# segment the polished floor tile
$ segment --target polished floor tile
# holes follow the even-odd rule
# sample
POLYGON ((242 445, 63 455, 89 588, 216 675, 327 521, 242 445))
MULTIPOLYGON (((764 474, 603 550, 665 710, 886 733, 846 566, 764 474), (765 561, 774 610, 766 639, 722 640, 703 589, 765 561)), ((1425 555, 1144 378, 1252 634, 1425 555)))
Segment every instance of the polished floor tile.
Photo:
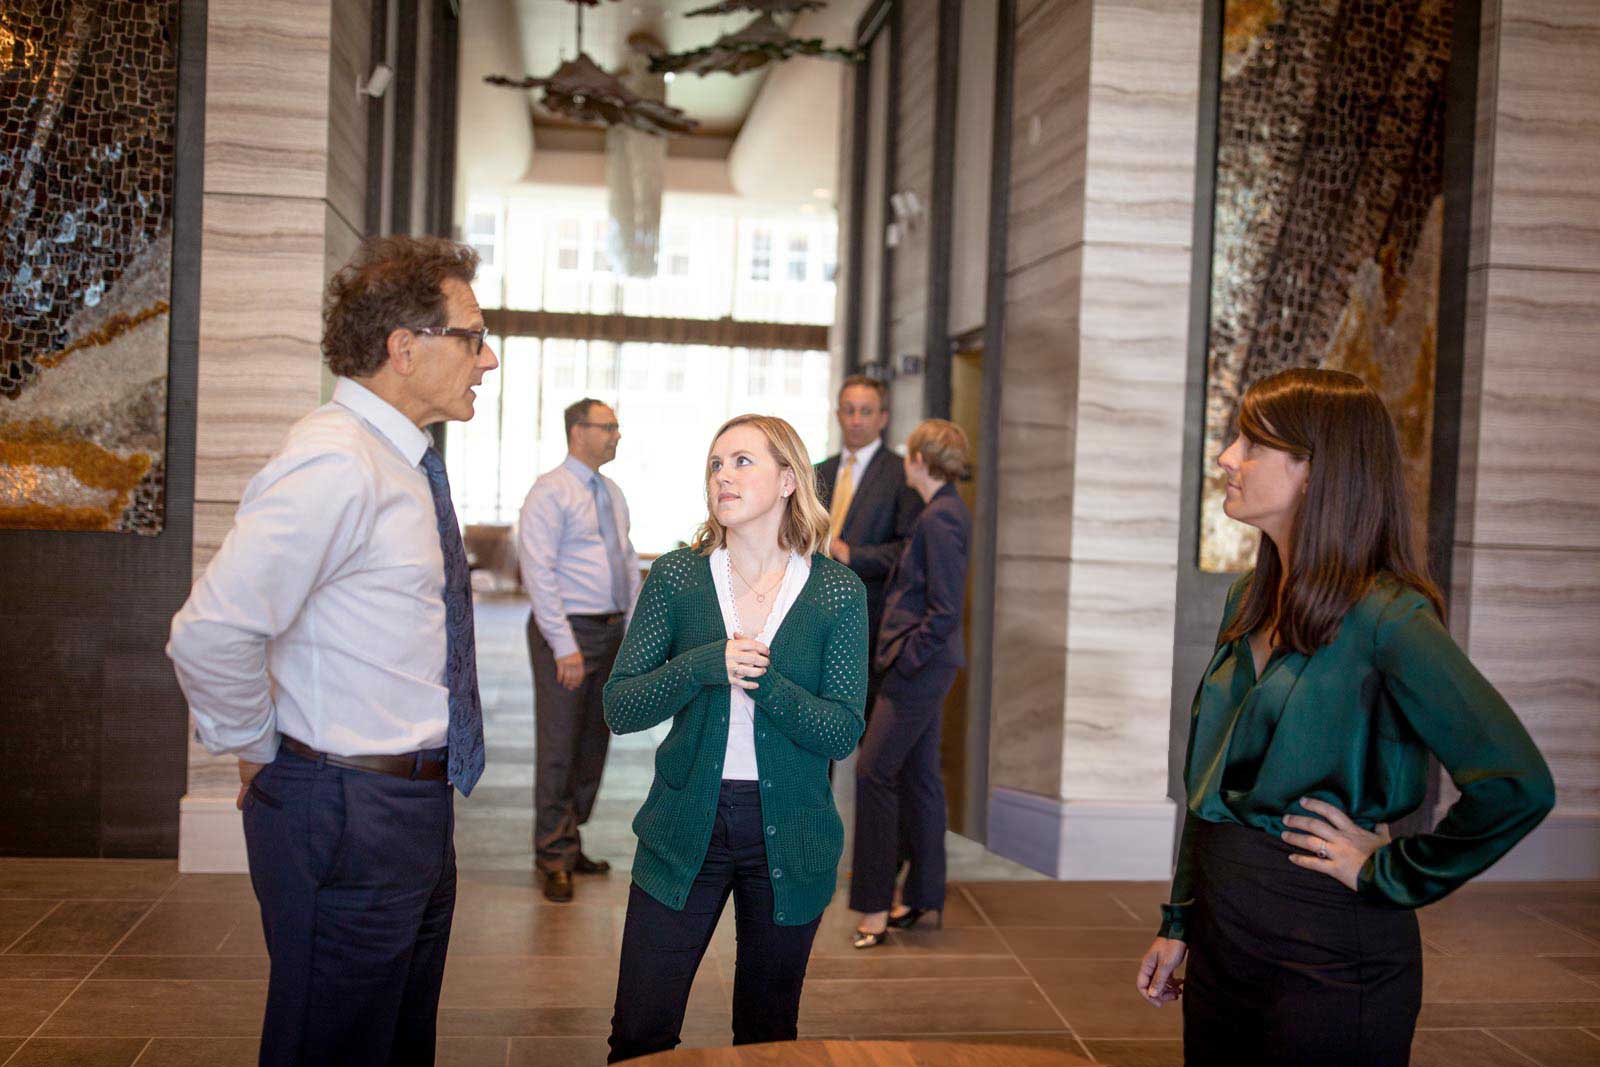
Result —
POLYGON ((43 899, 21 900, 10 900, 0 899, 0 953, 4 952, 33 928, 51 912, 61 907, 61 901, 43 899))
POLYGON ((99 965, 104 957, 96 955, 0 955, 0 979, 80 979, 86 977, 99 965))
POLYGON ((118 955, 171 955, 190 956, 218 954, 231 936, 244 924, 259 927, 260 917, 253 903, 172 902, 164 900, 154 905, 139 923, 115 949, 118 955))
POLYGON ((154 901, 177 881, 176 864, 170 861, 72 859, 31 859, 9 858, 0 863, 0 899, 26 898, 55 900, 113 899, 154 901))
POLYGON ((1419 1031, 1415 1036, 1412 1047, 1412 1067, 1529 1067, 1528 1060, 1517 1051, 1478 1030, 1450 1030, 1446 1031, 1419 1031))
POLYGON ((255 1038, 174 1038, 158 1037, 151 1040, 148 1046, 135 1063, 135 1067, 257 1067, 259 1043, 255 1038))
POLYGON ((41 1031, 42 1036, 144 1035, 166 1037, 250 1037, 259 1036, 267 985, 265 981, 116 979, 85 981, 58 1009, 41 1031))
POLYGON ((1052 958, 1140 960, 1153 941, 1154 931, 1149 926, 1129 927, 1006 927, 1000 932, 1010 950, 1020 959, 1041 959, 1052 958))
POLYGON ((152 907, 149 902, 113 900, 76 900, 54 910, 12 945, 7 955, 76 955, 105 954, 117 946, 152 907))
POLYGON ((1183 1067, 1182 1044, 1180 1040, 1164 1039, 1129 1040, 1097 1040, 1089 1039, 1084 1042, 1092 1059, 1096 1062, 1111 1067, 1183 1067))
POLYGON ((1140 917, 1119 901, 1113 885, 1108 883, 983 883, 964 886, 966 891, 988 921, 997 927, 1096 926, 1125 926, 1139 923, 1140 917))
POLYGON ((150 1042, 150 1038, 35 1038, 28 1041, 5 1063, 5 1067, 128 1067, 135 1063, 150 1042))
POLYGON ((1506 1029, 1490 1031, 1491 1035, 1544 1067, 1593 1067, 1600 1062, 1600 1035, 1577 1029, 1506 1029))
POLYGON ((0 980, 0 1036, 25 1038, 31 1036, 52 1013, 58 1009, 80 983, 72 980, 41 979, 37 980, 0 980))
POLYGON ((547 1038, 511 1038, 507 1063, 509 1067, 566 1067, 579 1064, 603 1064, 609 1052, 609 1046, 605 1037, 551 1037, 547 1038))
POLYGON ((1134 989, 1137 966, 1133 961, 1114 961, 1048 959, 1024 961, 1024 965, 1073 1032, 1086 1039, 1181 1037, 1181 1009, 1177 1004, 1155 1009, 1138 997, 1134 989))
POLYGON ((805 983, 800 1015, 802 1035, 825 1030, 862 1037, 894 1033, 918 1033, 930 1035, 991 1030, 1063 1030, 1068 1029, 1034 982, 1025 978, 957 979, 851 980, 815 980, 805 983))

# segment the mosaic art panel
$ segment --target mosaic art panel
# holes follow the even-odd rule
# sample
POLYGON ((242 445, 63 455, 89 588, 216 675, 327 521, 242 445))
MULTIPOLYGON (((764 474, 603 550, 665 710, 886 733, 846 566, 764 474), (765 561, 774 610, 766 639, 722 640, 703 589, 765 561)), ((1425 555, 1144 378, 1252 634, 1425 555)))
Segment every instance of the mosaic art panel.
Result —
POLYGON ((1382 394, 1399 428, 1418 529, 1425 529, 1430 474, 1442 233, 1445 78, 1451 47, 1452 0, 1226 0, 1219 110, 1200 552, 1203 571, 1240 572, 1253 564, 1257 534, 1223 514, 1224 480, 1216 466, 1240 397, 1249 383, 1282 368, 1317 366, 1356 372, 1382 394))
POLYGON ((159 533, 164 521, 164 463, 171 263, 171 207, 177 86, 177 0, 0 0, 0 375, 0 527, 159 533))

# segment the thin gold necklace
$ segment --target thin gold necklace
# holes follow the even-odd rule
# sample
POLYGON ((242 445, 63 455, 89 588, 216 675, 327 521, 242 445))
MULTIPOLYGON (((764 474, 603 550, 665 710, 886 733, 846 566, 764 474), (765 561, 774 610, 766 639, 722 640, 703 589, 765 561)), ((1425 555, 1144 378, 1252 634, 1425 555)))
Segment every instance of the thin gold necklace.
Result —
POLYGON ((764 591, 759 589, 751 582, 744 575, 732 561, 731 551, 726 557, 730 569, 735 573, 751 592, 755 593, 758 603, 764 603, 767 595, 771 593, 782 581, 787 568, 781 573, 776 581, 764 591))

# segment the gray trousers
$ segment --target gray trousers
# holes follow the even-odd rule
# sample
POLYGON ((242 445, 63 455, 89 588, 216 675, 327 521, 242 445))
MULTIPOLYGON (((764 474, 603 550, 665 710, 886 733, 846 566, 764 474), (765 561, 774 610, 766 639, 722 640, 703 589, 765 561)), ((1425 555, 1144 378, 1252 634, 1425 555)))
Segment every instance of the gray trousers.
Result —
POLYGON ((576 690, 567 689, 558 682, 554 655, 531 613, 527 623, 527 636, 535 690, 534 707, 535 723, 534 850, 536 868, 542 871, 573 870, 581 848, 580 827, 589 819, 598 792, 609 743, 609 732, 603 717, 602 694, 625 632, 622 614, 611 616, 572 616, 568 618, 585 663, 585 678, 576 690))

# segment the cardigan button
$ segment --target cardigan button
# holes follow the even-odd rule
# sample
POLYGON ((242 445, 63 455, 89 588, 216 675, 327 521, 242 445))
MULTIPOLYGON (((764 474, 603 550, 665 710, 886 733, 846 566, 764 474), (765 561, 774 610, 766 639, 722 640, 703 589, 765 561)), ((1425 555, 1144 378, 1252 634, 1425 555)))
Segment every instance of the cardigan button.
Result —
POLYGON ((766 829, 767 835, 772 836, 776 834, 776 827, 772 825, 768 825, 766 829))
POLYGON ((781 912, 777 912, 775 915, 775 919, 779 922, 782 922, 785 918, 785 913, 781 912))
POLYGON ((773 868, 772 874, 774 878, 781 878, 783 873, 781 868, 773 868))
POLYGON ((766 780, 763 784, 765 788, 772 788, 772 780, 766 780))

